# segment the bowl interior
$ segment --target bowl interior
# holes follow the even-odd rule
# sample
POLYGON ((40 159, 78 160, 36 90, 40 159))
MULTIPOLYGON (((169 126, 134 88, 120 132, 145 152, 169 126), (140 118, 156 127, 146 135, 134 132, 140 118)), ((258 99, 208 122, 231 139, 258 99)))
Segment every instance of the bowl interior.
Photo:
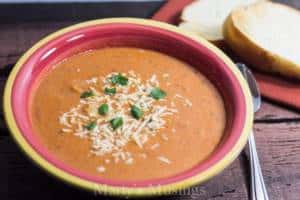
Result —
POLYGON ((236 77, 233 73, 226 65, 223 60, 205 46, 180 34, 160 28, 142 25, 127 23, 110 23, 106 24, 88 26, 63 33, 51 40, 47 42, 32 53, 25 61, 17 75, 13 85, 12 96, 11 100, 13 113, 17 125, 27 142, 48 162, 60 169, 72 175, 89 181, 117 186, 140 187, 150 185, 161 185, 176 182, 190 177, 200 173, 212 166, 224 157, 232 148, 239 138, 244 127, 246 111, 245 98, 241 87, 236 77), (138 182, 124 182, 102 179, 104 178, 90 176, 59 161, 44 148, 35 137, 29 117, 29 104, 31 93, 35 86, 38 79, 40 79, 45 72, 49 71, 54 64, 70 56, 87 50, 108 47, 115 47, 117 46, 136 47, 150 49, 168 54, 186 62, 193 66, 202 73, 214 84, 221 94, 225 103, 227 116, 227 124, 225 133, 222 141, 220 145, 208 159, 189 170, 164 179, 150 180, 138 182))

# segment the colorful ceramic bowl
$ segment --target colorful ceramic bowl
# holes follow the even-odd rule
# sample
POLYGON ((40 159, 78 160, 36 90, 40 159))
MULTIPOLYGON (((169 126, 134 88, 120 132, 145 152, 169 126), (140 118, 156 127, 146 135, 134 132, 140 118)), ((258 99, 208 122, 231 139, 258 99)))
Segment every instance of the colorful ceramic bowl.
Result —
POLYGON ((63 29, 48 36, 37 43, 20 58, 10 75, 5 88, 4 105, 5 117, 9 128, 15 140, 28 156, 37 164, 51 174, 64 181, 82 188, 103 194, 135 196, 168 194, 203 182, 219 173, 236 158, 246 143, 248 135, 252 126, 253 114, 250 92, 245 81, 231 60, 218 49, 205 40, 195 35, 183 31, 173 26, 149 20, 122 18, 115 18, 86 22, 63 29), (130 46, 150 49, 162 52, 178 58, 190 64, 206 75, 222 94, 226 106, 227 118, 227 127, 222 142, 210 157, 193 168, 168 178, 131 183, 101 179, 84 174, 61 162, 48 152, 46 148, 41 145, 33 132, 29 116, 29 99, 36 80, 43 71, 51 70, 51 66, 65 58, 77 53, 91 49, 95 49, 109 46, 130 46))

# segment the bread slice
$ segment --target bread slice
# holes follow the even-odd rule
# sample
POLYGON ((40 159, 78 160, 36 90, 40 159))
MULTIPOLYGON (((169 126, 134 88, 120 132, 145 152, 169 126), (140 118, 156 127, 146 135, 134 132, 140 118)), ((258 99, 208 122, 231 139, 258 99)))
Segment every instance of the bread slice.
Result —
POLYGON ((248 5, 262 0, 197 0, 185 8, 182 13, 181 16, 182 23, 179 24, 179 26, 185 29, 196 33, 200 35, 206 39, 213 42, 218 42, 223 40, 223 34, 222 30, 223 24, 225 20, 230 13, 232 9, 242 6, 248 5))
POLYGON ((297 10, 281 4, 269 2, 261 2, 243 8, 235 9, 228 17, 224 25, 224 33, 225 41, 238 56, 252 66, 263 71, 282 74, 282 75, 295 78, 300 79, 300 12, 297 10))

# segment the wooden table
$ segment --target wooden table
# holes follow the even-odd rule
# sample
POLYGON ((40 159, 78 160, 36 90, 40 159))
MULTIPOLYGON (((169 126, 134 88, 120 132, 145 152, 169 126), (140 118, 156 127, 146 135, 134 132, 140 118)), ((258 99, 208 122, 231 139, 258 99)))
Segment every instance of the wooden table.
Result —
MULTIPOLYGON (((269 192, 270 199, 275 200, 299 200, 300 180, 300 114, 292 109, 281 106, 267 100, 264 100, 261 110, 256 114, 254 128, 258 151, 267 188, 269 192)), ((17 147, 8 132, 3 120, 3 113, 1 109, 0 130, 0 199, 24 199, 38 197, 45 200, 50 199, 113 199, 78 190, 59 181, 51 177, 31 163, 17 147)), ((179 195, 175 195, 159 199, 223 199, 234 200, 249 199, 249 175, 248 158, 247 154, 243 152, 230 166, 220 174, 203 185, 194 188, 179 195)), ((37 41, 47 34, 52 32, 60 28, 76 23, 75 21, 67 21, 55 22, 35 22, 0 24, 0 68, 10 63, 15 63, 22 53, 37 41)), ((2 72, 0 79, 0 88, 2 94, 7 74, 2 72)), ((299 7, 300 1, 296 0, 288 1, 299 7)))

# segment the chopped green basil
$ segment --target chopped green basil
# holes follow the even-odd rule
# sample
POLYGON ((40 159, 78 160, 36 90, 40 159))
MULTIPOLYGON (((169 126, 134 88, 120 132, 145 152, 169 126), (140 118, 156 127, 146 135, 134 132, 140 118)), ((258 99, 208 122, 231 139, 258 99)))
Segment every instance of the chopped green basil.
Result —
POLYGON ((114 84, 118 84, 123 86, 127 85, 128 81, 128 78, 124 76, 119 73, 118 75, 113 75, 111 78, 111 82, 114 84))
POLYGON ((88 124, 84 126, 87 130, 91 131, 92 130, 96 127, 97 123, 94 121, 92 122, 91 122, 88 124))
POLYGON ((110 79, 112 84, 117 84, 118 80, 118 75, 113 75, 110 79))
POLYGON ((103 104, 100 106, 99 105, 98 112, 101 116, 102 115, 106 115, 108 113, 109 109, 108 104, 105 103, 103 104))
POLYGON ((164 98, 166 96, 166 92, 157 87, 155 88, 153 88, 150 93, 150 96, 155 99, 158 100, 164 98))
POLYGON ((114 95, 116 92, 116 88, 105 88, 104 92, 109 95, 114 95))
POLYGON ((134 118, 139 119, 143 116, 143 111, 138 107, 134 105, 131 107, 131 113, 134 118))
POLYGON ((86 98, 94 96, 94 95, 93 91, 87 91, 83 92, 80 96, 80 98, 86 98))
POLYGON ((119 117, 112 119, 110 122, 113 129, 114 130, 123 125, 123 118, 122 117, 119 117))

